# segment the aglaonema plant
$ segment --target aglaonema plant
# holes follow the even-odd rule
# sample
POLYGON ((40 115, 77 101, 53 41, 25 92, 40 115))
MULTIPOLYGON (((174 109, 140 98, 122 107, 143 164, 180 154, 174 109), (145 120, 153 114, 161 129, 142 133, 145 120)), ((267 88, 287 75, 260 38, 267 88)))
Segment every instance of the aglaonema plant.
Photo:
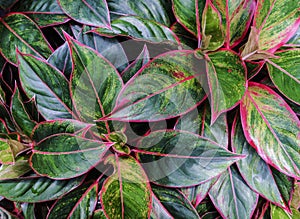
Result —
POLYGON ((36 1, 28 0, 0 1, 1 16, 0 21, 0 72, 0 215, 4 218, 149 218, 153 219, 174 218, 299 218, 300 142, 300 77, 299 2, 292 0, 240 0, 236 1, 220 0, 170 0, 126 1, 110 0, 68 1, 64 0, 36 1))

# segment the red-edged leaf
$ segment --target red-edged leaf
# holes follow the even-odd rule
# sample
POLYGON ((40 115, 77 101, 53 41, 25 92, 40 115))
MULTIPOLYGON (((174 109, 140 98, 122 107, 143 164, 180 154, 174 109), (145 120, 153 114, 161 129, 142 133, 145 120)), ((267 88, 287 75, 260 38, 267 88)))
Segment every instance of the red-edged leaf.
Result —
POLYGON ((274 203, 284 208, 288 208, 283 198, 280 190, 275 180, 272 172, 268 164, 264 162, 253 148, 249 144, 244 136, 241 123, 237 115, 233 124, 232 135, 232 148, 234 152, 242 154, 247 155, 247 157, 237 162, 237 165, 241 174, 248 185, 255 191, 265 198, 274 203))
POLYGON ((247 73, 246 67, 244 63, 237 54, 230 50, 220 50, 220 51, 206 55, 208 60, 207 65, 207 75, 210 92, 210 100, 212 115, 212 123, 216 120, 220 114, 229 110, 236 106, 242 98, 244 94, 247 87, 246 77, 247 73))
POLYGON ((156 121, 178 116, 194 108, 201 102, 205 95, 201 85, 202 81, 201 79, 205 73, 205 60, 196 58, 193 51, 179 50, 165 53, 157 57, 147 64, 133 77, 128 81, 118 97, 116 106, 112 112, 108 117, 103 119, 126 121, 156 121))
POLYGON ((110 19, 108 7, 106 0, 100 0, 96 1, 92 0, 75 0, 71 1, 67 0, 57 0, 63 11, 73 19, 80 23, 93 26, 106 27, 110 27, 110 19))
POLYGON ((207 139, 189 132, 170 130, 152 132, 147 136, 140 140, 135 151, 138 155, 143 167, 147 173, 149 180, 158 184, 171 187, 185 187, 199 184, 209 180, 222 173, 232 164, 243 157, 233 153, 213 142, 207 139))
POLYGON ((249 26, 250 26, 255 9, 255 1, 251 0, 239 0, 235 1, 221 0, 212 0, 214 5, 219 11, 222 17, 222 21, 225 32, 225 45, 227 48, 235 46, 241 42, 247 33, 249 26))
POLYGON ((8 15, 0 20, 0 39, 10 39, 8 40, 0 40, 0 50, 6 59, 13 64, 17 64, 16 49, 24 53, 31 54, 41 57, 47 58, 51 53, 51 48, 47 41, 45 40, 43 35, 41 31, 35 23, 26 16, 22 14, 17 13, 13 13, 8 15))
POLYGON ((284 100, 275 92, 265 85, 251 82, 247 91, 241 103, 241 107, 240 107, 243 129, 247 140, 256 150, 261 157, 268 163, 287 175, 300 179, 300 156, 299 152, 300 146, 300 122, 296 115, 284 100))
POLYGON ((297 30, 299 26, 300 22, 300 10, 299 12, 300 3, 299 1, 291 0, 258 0, 258 1, 254 17, 254 21, 253 25, 258 32, 258 46, 260 50, 267 50, 270 52, 274 52, 291 38, 297 30))
POLYGON ((216 183, 214 184, 209 193, 210 198, 224 219, 225 218, 234 218, 241 219, 250 218, 254 211, 257 204, 258 198, 259 196, 249 188, 237 171, 233 168, 228 168, 228 171, 222 174, 216 183))
POLYGON ((101 203, 102 203, 105 215, 109 218, 149 218, 151 207, 152 201, 150 186, 147 177, 139 163, 135 159, 131 157, 114 157, 112 156, 108 158, 107 162, 112 163, 115 168, 115 172, 104 182, 103 188, 101 191, 101 203))

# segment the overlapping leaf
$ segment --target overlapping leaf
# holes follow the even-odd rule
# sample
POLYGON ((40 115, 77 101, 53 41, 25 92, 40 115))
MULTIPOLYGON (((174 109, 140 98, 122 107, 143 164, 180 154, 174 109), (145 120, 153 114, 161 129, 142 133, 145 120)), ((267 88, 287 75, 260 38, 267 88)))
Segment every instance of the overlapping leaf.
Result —
POLYGON ((173 187, 185 187, 199 184, 209 180, 225 171, 232 163, 242 158, 242 157, 229 151, 215 143, 207 139, 188 132, 178 131, 166 130, 164 131, 156 131, 141 139, 137 147, 136 151, 143 166, 150 180, 158 184, 173 187))
POLYGON ((41 57, 47 58, 51 53, 51 48, 48 44, 37 25, 25 15, 16 13, 13 13, 0 20, 0 39, 10 39, 8 40, 0 40, 0 49, 1 53, 5 56, 8 61, 14 64, 17 64, 16 49, 24 53, 31 54, 41 57))
POLYGON ((227 111, 236 105, 242 98, 245 92, 247 86, 246 77, 246 73, 247 71, 244 63, 237 54, 230 50, 221 50, 214 53, 210 53, 208 56, 209 61, 207 63, 207 73, 208 81, 210 92, 210 101, 212 113, 212 122, 214 122, 220 114, 227 111))
POLYGON ((74 0, 71 2, 67 0, 58 0, 58 2, 64 12, 68 15, 73 19, 80 23, 81 23, 93 26, 110 27, 110 19, 109 12, 106 0, 92 1, 94 0, 74 0))
POLYGON ((271 78, 276 87, 287 97, 298 104, 300 104, 300 92, 294 92, 300 90, 300 75, 299 71, 300 67, 300 49, 292 49, 294 50, 289 50, 281 52, 276 53, 275 55, 281 57, 268 60, 267 65, 269 72, 271 78))
POLYGON ((179 50, 167 53, 157 57, 143 67, 125 86, 118 97, 116 106, 107 119, 125 121, 155 121, 177 116, 190 110, 193 108, 204 98, 205 94, 202 88, 201 83, 203 82, 202 78, 205 73, 205 61, 202 59, 197 59, 192 51, 179 50))
POLYGON ((241 113, 242 123, 246 139, 256 150, 260 156, 268 163, 287 175, 293 177, 300 178, 300 156, 299 152, 300 144, 300 122, 296 115, 282 98, 276 93, 265 85, 254 83, 252 81, 241 104, 241 113))
POLYGON ((228 168, 228 171, 222 174, 218 180, 213 186, 210 191, 209 194, 215 206, 221 214, 223 218, 241 219, 246 218, 250 218, 255 208, 258 199, 258 195, 249 188, 242 178, 234 168, 228 168))
POLYGON ((29 165, 28 160, 25 160, 20 158, 12 164, 5 165, 1 165, 0 170, 0 180, 9 179, 14 179, 22 176, 30 171, 31 171, 31 169, 29 165))
POLYGON ((113 157, 109 157, 109 161, 114 165, 115 171, 113 175, 107 178, 107 179, 104 183, 103 188, 101 192, 101 200, 105 214, 109 218, 148 218, 150 213, 151 197, 150 185, 144 172, 140 165, 136 160, 131 157, 117 157, 114 160, 113 157))
POLYGON ((145 19, 135 16, 125 16, 112 21, 110 29, 106 28, 98 28, 92 31, 98 34, 111 37, 118 35, 127 36, 136 39, 148 41, 158 43, 165 42, 169 41, 177 44, 178 40, 175 34, 167 27, 154 21, 145 19))
POLYGON ((19 153, 25 150, 26 148, 23 144, 18 141, 9 138, 7 139, 1 139, 0 137, 0 163, 3 164, 13 164, 15 161, 15 159, 18 154, 19 153))

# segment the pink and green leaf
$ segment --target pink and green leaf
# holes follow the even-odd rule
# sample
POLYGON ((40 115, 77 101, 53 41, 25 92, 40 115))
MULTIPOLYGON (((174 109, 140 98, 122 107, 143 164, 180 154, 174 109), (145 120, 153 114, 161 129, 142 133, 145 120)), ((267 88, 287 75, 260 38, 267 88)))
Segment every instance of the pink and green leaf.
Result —
POLYGON ((259 155, 266 162, 279 170, 283 173, 291 177, 300 178, 300 156, 299 152, 300 146, 300 122, 296 115, 284 100, 274 91, 265 85, 251 82, 247 91, 241 103, 240 109, 243 128, 245 136, 248 142, 255 148, 259 155))

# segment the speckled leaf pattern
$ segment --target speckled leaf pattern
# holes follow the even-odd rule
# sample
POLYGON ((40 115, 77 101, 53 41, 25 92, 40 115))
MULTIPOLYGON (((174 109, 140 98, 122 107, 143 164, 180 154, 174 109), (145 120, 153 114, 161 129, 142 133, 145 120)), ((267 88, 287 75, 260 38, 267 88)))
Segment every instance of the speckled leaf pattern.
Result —
POLYGON ((19 54, 18 56, 20 77, 23 88, 27 94, 28 97, 31 98, 35 96, 37 104, 38 109, 45 119, 49 120, 56 119, 69 119, 75 116, 72 111, 72 107, 70 94, 69 87, 69 83, 62 73, 55 68, 48 64, 47 62, 32 56, 19 54))
POLYGON ((197 103, 201 102, 205 95, 201 85, 203 75, 205 75, 205 61, 202 59, 197 59, 192 51, 179 50, 174 52, 165 53, 155 58, 144 66, 125 86, 118 97, 117 104, 112 113, 107 119, 125 121, 155 121, 177 116, 194 108, 197 103))
POLYGON ((143 18, 156 21, 169 27, 172 23, 172 15, 171 0, 147 0, 147 2, 142 1, 138 0, 107 0, 107 1, 110 11, 112 17, 135 15, 139 16, 143 18))
POLYGON ((112 21, 111 25, 111 29, 105 28, 97 28, 92 31, 96 33, 105 36, 112 37, 118 35, 127 36, 132 38, 156 43, 163 42, 167 42, 178 43, 178 40, 175 34, 167 27, 152 20, 148 20, 137 16, 125 16, 112 21))
POLYGON ((191 0, 173 0, 173 9, 176 17, 179 23, 183 25, 186 29, 199 38, 200 36, 200 27, 202 14, 205 6, 205 1, 191 0))
POLYGON ((280 58, 268 60, 267 65, 270 77, 275 85, 281 92, 283 94, 288 98, 296 103, 300 105, 300 92, 296 92, 300 90, 300 71, 299 73, 300 65, 300 49, 294 49, 276 53, 274 54, 280 58))
POLYGON ((247 157, 237 162, 237 165, 241 174, 248 185, 255 191, 265 198, 274 203, 284 208, 287 207, 283 199, 277 184, 270 168, 266 162, 262 160, 255 150, 251 147, 244 136, 240 119, 236 116, 234 123, 232 133, 232 147, 234 152, 241 154, 247 155, 247 157))
POLYGON ((297 31, 289 40, 286 44, 286 45, 290 46, 294 46, 299 48, 300 46, 300 26, 299 26, 297 31))
POLYGON ((251 20, 253 16, 255 8, 255 1, 251 0, 211 0, 220 13, 222 17, 222 21, 225 34, 225 43, 227 47, 233 47, 240 43, 243 38, 247 33, 249 27, 251 23, 251 20))
POLYGON ((201 27, 202 27, 201 31, 202 35, 202 49, 206 50, 210 50, 213 51, 219 48, 223 45, 224 41, 224 34, 221 17, 219 13, 216 9, 212 4, 211 1, 206 1, 206 5, 203 11, 202 19, 202 23, 201 27))
POLYGON ((13 117, 16 124, 20 130, 21 133, 22 131, 25 135, 30 136, 34 127, 35 127, 36 123, 30 116, 25 106, 21 97, 18 89, 17 89, 14 94, 12 98, 12 102, 11 111, 13 117))
POLYGON ((73 19, 80 23, 93 26, 106 27, 110 27, 110 19, 109 12, 106 0, 100 0, 96 1, 92 0, 71 0, 73 1, 65 0, 58 0, 58 2, 65 13, 73 19))
POLYGON ((221 50, 214 53, 210 53, 208 56, 209 61, 207 63, 207 75, 210 92, 210 102, 212 114, 212 123, 216 120, 220 114, 227 111, 236 105, 242 98, 245 92, 247 85, 246 79, 246 75, 247 71, 244 63, 237 54, 230 50, 221 50))
POLYGON ((92 215, 97 202, 98 183, 97 182, 88 187, 85 185, 80 187, 80 188, 74 190, 68 194, 64 196, 55 203, 47 217, 47 219, 69 218, 72 219, 90 218, 92 215))
POLYGON ((14 64, 17 64, 16 49, 24 53, 31 54, 41 57, 46 58, 51 54, 51 48, 46 41, 40 30, 36 24, 26 16, 22 14, 14 13, 16 14, 10 14, 4 18, 0 22, 0 39, 10 39, 8 40, 0 40, 0 49, 1 53, 5 56, 8 61, 14 64))
POLYGON ((189 132, 171 130, 167 131, 156 131, 141 139, 137 146, 140 149, 136 149, 140 160, 150 180, 155 183, 161 185, 173 187, 185 187, 199 184, 209 180, 225 171, 231 164, 242 158, 242 157, 229 151, 215 143, 207 139, 189 132))
MULTIPOLYGON (((104 117, 111 112, 115 104, 116 98, 120 91, 123 85, 122 79, 115 68, 108 61, 95 51, 85 46, 74 40, 68 39, 69 46, 71 51, 74 68, 71 77, 71 88, 72 98, 74 105, 74 109, 82 120, 93 123, 94 120, 104 117)), ((105 133, 110 131, 109 124, 105 121, 100 124, 99 122, 100 131, 105 133)))
POLYGON ((33 153, 30 159, 31 166, 38 174, 46 176, 55 179, 60 179, 73 178, 81 175, 85 173, 91 169, 101 161, 101 159, 111 144, 98 141, 92 140, 77 136, 73 134, 66 134, 53 135, 46 138, 40 142, 37 142, 33 149, 33 153), (64 147, 67 143, 68 147, 64 147))
POLYGON ((299 9, 300 5, 300 2, 296 0, 259 0, 257 4, 256 11, 254 17, 254 21, 253 25, 258 31, 259 36, 258 39, 258 45, 260 50, 268 50, 272 52, 277 49, 282 45, 290 39, 297 30, 300 23, 300 13, 299 9))
POLYGON ((251 82, 241 104, 241 109, 240 107, 243 129, 247 140, 256 150, 261 157, 269 164, 273 166, 285 174, 292 177, 300 178, 300 156, 299 152, 300 146, 300 122, 296 115, 282 98, 275 92, 265 85, 251 82))
POLYGON ((258 198, 258 194, 257 194, 250 189, 239 174, 234 168, 228 168, 228 171, 222 174, 216 183, 214 184, 209 193, 210 198, 222 216, 224 218, 237 219, 241 219, 250 218, 254 210, 257 203, 258 198))
POLYGON ((5 180, 1 180, 0 195, 10 200, 20 202, 27 202, 32 203, 46 201, 50 200, 54 200, 76 188, 81 184, 83 178, 82 177, 69 180, 62 181, 58 181, 47 178, 34 176, 35 177, 28 177, 16 179, 5 180))
POLYGON ((273 205, 271 205, 271 219, 295 219, 291 216, 293 215, 291 215, 283 209, 277 206, 273 205))
POLYGON ((101 191, 101 200, 105 214, 108 218, 115 219, 148 218, 150 213, 151 197, 150 185, 148 181, 147 177, 139 163, 135 159, 131 157, 112 157, 108 157, 109 161, 114 165, 115 170, 113 174, 104 182, 103 187, 101 191))
POLYGON ((156 186, 153 185, 152 188, 154 194, 153 197, 153 206, 151 214, 151 219, 169 219, 173 218, 180 219, 187 219, 185 218, 194 219, 199 219, 199 217, 196 210, 191 203, 182 193, 177 190, 170 189, 156 186))

